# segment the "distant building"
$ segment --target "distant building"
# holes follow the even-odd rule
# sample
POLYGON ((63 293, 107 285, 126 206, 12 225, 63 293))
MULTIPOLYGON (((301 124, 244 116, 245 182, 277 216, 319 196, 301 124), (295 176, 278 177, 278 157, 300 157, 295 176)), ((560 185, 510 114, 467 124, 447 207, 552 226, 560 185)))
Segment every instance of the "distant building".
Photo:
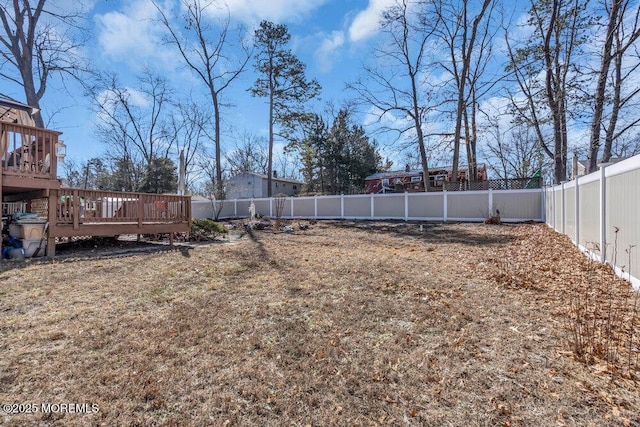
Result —
MULTIPOLYGON (((250 172, 246 172, 234 176, 227 180, 226 185, 226 199, 239 199, 264 198, 268 197, 268 177, 267 175, 250 172)), ((296 180, 284 178, 272 177, 272 196, 283 194, 289 196, 294 196, 298 195, 304 183, 296 180)))
MULTIPOLYGON (((365 194, 371 193, 416 192, 421 192, 425 191, 423 176, 423 171, 421 170, 409 170, 382 172, 376 173, 365 178, 365 194)), ((445 182, 450 181, 452 171, 452 167, 437 167, 433 168, 429 168, 429 191, 441 191, 445 182)), ((482 164, 478 164, 478 181, 487 181, 487 176, 486 166, 482 164)), ((458 181, 466 181, 467 167, 463 165, 459 167, 458 176, 458 181)))
MULTIPOLYGON (((574 179, 579 176, 586 175, 589 163, 589 160, 579 160, 575 154, 572 163, 572 168, 571 179, 574 179)), ((608 163, 616 163, 623 160, 627 159, 628 157, 617 158, 611 157, 608 163)))

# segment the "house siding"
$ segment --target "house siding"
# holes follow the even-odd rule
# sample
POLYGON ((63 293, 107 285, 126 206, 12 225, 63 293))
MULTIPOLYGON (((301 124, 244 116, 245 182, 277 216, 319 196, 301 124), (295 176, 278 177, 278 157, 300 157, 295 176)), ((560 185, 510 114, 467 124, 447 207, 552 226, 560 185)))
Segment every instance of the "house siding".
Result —
MULTIPOLYGON (((251 173, 242 173, 231 178, 227 181, 226 188, 226 199, 241 199, 262 198, 267 197, 268 181, 267 177, 263 175, 251 173)), ((283 194, 289 196, 294 196, 298 195, 303 183, 290 180, 284 180, 272 178, 272 195, 283 194)))

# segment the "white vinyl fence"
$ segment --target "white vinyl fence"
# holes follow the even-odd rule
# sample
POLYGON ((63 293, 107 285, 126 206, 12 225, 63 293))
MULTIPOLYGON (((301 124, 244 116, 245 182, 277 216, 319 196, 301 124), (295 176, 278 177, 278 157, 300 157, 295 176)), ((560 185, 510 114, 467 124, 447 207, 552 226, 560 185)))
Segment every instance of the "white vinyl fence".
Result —
POLYGON ((635 289, 640 289, 640 155, 615 164, 602 166, 599 171, 553 187, 545 189, 546 223, 557 231, 569 236, 578 247, 593 258, 610 263, 619 275, 631 281, 635 289))
MULTIPOLYGON (((458 221, 482 221, 499 211, 502 221, 509 222, 535 221, 544 222, 543 189, 522 189, 520 190, 501 190, 419 193, 406 193, 301 197, 286 197, 281 218, 324 219, 389 220, 458 221)), ((239 218, 249 218, 249 207, 254 204, 256 214, 271 217, 276 217, 276 205, 275 198, 269 199, 256 199, 228 200, 212 202, 202 201, 192 201, 192 215, 197 218, 215 218, 214 209, 219 210, 218 219, 239 218)))

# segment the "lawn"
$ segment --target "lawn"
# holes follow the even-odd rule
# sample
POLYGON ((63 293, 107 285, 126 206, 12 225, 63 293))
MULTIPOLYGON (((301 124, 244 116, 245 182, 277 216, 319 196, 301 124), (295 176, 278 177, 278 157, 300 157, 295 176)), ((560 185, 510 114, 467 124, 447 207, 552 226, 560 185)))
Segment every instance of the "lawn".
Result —
POLYGON ((4 262, 0 279, 0 400, 5 411, 32 411, 25 414, 0 414, 0 425, 41 425, 196 425, 417 425, 451 426, 537 425, 640 425, 640 395, 634 295, 626 283, 612 278, 608 270, 589 262, 565 237, 553 233, 545 225, 423 224, 363 222, 320 222, 292 233, 234 230, 229 242, 119 255, 115 253, 32 262, 4 262))

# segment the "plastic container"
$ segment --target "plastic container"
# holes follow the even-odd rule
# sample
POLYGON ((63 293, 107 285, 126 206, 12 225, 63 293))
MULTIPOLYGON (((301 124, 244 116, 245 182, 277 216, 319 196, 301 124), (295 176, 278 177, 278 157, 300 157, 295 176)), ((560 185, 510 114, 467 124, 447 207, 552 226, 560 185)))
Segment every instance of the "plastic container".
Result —
POLYGON ((17 212, 12 214, 13 218, 14 221, 21 220, 36 220, 36 221, 40 219, 39 215, 37 213, 23 212, 17 212))
POLYGON ((46 240, 43 240, 40 238, 36 239, 21 239, 24 251, 24 256, 29 258, 34 256, 37 248, 40 247, 40 249, 38 252, 37 257, 41 257, 45 255, 46 244, 46 240), (42 241, 42 244, 39 243, 42 241))
POLYGON ((37 240, 39 241, 42 237, 44 230, 45 224, 32 224, 18 223, 14 222, 9 225, 9 232, 10 236, 18 239, 37 240))
POLYGON ((25 253, 24 248, 11 248, 8 252, 8 258, 13 259, 21 259, 25 258, 25 253))

